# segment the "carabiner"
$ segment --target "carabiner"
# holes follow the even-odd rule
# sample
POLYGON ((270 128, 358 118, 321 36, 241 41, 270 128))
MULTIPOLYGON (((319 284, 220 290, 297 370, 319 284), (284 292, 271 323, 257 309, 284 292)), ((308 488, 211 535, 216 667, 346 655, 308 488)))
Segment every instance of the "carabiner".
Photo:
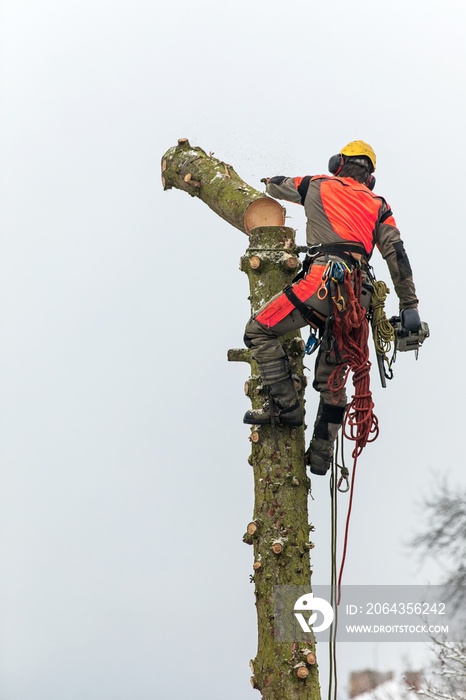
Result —
POLYGON ((350 490, 349 477, 349 472, 347 468, 336 465, 340 468, 341 471, 341 475, 337 483, 337 490, 342 493, 346 493, 350 490), (346 483, 346 488, 342 489, 343 488, 340 488, 343 481, 347 482, 346 483))
POLYGON ((339 312, 341 312, 345 310, 345 306, 346 306, 344 297, 341 293, 340 288, 338 283, 335 284, 336 290, 336 292, 334 296, 332 296, 332 299, 339 312))

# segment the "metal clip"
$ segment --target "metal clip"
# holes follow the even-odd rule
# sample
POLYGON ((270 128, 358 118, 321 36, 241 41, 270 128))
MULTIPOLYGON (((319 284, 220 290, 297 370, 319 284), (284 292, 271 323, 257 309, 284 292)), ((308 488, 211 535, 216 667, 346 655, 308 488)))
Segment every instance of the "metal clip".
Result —
POLYGON ((340 289, 338 282, 335 284, 336 290, 335 295, 332 296, 332 299, 339 312, 341 312, 345 310, 345 305, 346 307, 345 301, 340 289))
POLYGON ((339 465, 337 465, 338 467, 341 471, 341 475, 337 483, 337 488, 339 492, 344 493, 348 492, 350 488, 349 479, 349 472, 347 468, 346 467, 342 467, 339 465), (341 488, 343 481, 347 484, 345 488, 341 488))

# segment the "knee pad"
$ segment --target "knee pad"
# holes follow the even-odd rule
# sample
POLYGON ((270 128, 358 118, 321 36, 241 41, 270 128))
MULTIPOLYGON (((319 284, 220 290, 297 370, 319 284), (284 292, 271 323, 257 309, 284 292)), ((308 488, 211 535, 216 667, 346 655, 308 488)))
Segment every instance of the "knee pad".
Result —
POLYGON ((342 424, 346 407, 347 406, 336 406, 324 403, 318 408, 321 408, 320 414, 317 419, 314 429, 314 436, 328 441, 330 436, 329 431, 329 423, 338 425, 342 424))
POLYGON ((324 403, 322 409, 321 419, 327 423, 331 423, 342 424, 346 408, 346 406, 341 406, 328 404, 324 403))

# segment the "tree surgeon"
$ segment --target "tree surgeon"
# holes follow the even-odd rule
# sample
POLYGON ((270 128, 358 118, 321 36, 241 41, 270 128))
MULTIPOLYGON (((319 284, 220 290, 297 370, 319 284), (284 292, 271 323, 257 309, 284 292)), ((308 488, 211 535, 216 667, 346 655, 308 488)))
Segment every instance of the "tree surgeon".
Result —
MULTIPOLYGON (((419 325, 418 302, 410 264, 390 207, 384 198, 374 193, 376 156, 371 146, 360 140, 351 142, 328 161, 330 174, 290 178, 277 176, 265 179, 267 193, 272 197, 302 204, 307 218, 306 235, 308 249, 302 272, 289 287, 265 304, 248 322, 245 332, 245 341, 258 365, 263 384, 268 388, 269 398, 262 409, 246 411, 244 422, 250 424, 280 423, 291 426, 303 425, 304 416, 286 356, 279 339, 288 332, 309 325, 323 334, 326 320, 335 311, 327 279, 332 269, 352 271, 360 268, 364 279, 370 283, 368 262, 376 245, 387 263, 401 310, 412 309, 411 315, 419 325)), ((336 403, 328 384, 329 376, 339 364, 338 357, 326 351, 321 344, 316 361, 313 386, 321 395, 311 441, 305 458, 312 474, 324 475, 332 465, 335 437, 343 422, 347 398, 344 388, 336 403)), ((366 292, 359 302, 367 307, 371 295, 366 292)), ((341 377, 347 366, 341 365, 341 377)))

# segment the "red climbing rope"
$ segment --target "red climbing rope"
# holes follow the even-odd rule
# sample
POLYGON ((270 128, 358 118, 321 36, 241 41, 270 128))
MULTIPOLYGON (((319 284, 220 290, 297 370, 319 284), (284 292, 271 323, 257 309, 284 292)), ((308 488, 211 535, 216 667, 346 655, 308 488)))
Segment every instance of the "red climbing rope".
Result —
POLYGON ((368 346, 369 326, 365 310, 359 302, 362 286, 362 270, 356 270, 351 274, 345 271, 344 286, 346 297, 346 305, 344 310, 334 315, 333 333, 340 362, 333 371, 329 379, 328 385, 332 395, 332 400, 335 404, 339 403, 350 372, 353 373, 354 393, 345 413, 344 428, 344 436, 356 443, 352 454, 354 458, 360 454, 367 443, 375 440, 379 434, 378 421, 373 412, 374 405, 370 388, 370 373, 371 365, 368 346))
POLYGON ((349 526, 352 508, 357 459, 367 443, 375 440, 379 433, 378 421, 373 411, 374 405, 370 388, 370 373, 371 365, 368 345, 369 325, 365 310, 359 302, 362 289, 362 273, 360 269, 350 273, 345 271, 344 286, 346 301, 345 308, 334 315, 333 333, 340 363, 336 366, 329 379, 328 386, 332 395, 332 400, 335 404, 339 403, 350 372, 353 374, 354 393, 345 413, 343 432, 345 437, 356 442, 352 453, 353 461, 353 472, 351 481, 349 507, 346 520, 343 551, 338 580, 338 590, 337 605, 341 597, 341 584, 347 549, 349 526))

